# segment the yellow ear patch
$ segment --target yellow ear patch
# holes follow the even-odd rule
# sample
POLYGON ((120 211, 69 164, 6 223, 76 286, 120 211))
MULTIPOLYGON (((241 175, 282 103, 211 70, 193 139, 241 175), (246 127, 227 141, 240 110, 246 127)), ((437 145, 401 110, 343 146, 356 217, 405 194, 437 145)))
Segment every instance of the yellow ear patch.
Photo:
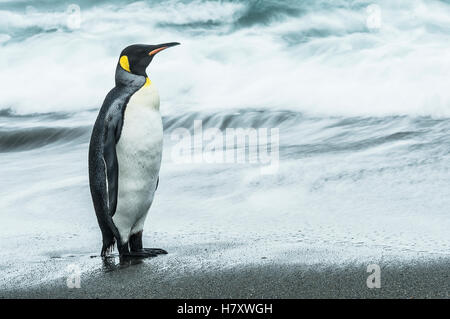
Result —
POLYGON ((121 57, 119 61, 121 67, 125 70, 131 73, 129 63, 128 57, 125 55, 121 57))
POLYGON ((144 85, 146 87, 151 85, 151 81, 147 76, 146 81, 144 85))

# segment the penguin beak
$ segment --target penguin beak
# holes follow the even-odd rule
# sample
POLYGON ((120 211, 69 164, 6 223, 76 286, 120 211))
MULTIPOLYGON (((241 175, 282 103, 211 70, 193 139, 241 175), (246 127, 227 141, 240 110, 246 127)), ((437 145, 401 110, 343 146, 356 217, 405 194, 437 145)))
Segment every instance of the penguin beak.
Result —
POLYGON ((170 42, 172 43, 167 43, 154 46, 157 47, 148 53, 150 54, 148 55, 152 56, 159 52, 164 50, 170 47, 171 47, 181 44, 177 42, 170 42))

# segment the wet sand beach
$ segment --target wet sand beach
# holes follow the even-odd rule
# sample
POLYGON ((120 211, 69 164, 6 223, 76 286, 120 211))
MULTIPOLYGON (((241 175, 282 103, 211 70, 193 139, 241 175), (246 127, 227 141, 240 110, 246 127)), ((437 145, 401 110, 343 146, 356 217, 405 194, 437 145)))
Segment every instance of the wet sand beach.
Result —
POLYGON ((221 247, 211 253, 186 249, 182 253, 193 254, 189 257, 184 257, 180 254, 168 255, 120 265, 116 256, 103 261, 98 257, 56 259, 50 262, 35 265, 36 269, 27 276, 16 282, 12 281, 0 288, 0 298, 189 298, 419 298, 450 298, 449 258, 439 258, 434 260, 420 259, 406 261, 390 260, 386 257, 376 261, 381 267, 381 288, 368 288, 366 282, 369 275, 367 271, 367 263, 356 262, 334 263, 312 261, 313 251, 298 251, 297 256, 303 255, 306 262, 285 263, 275 259, 263 257, 259 261, 244 263, 221 263, 211 258, 219 250, 227 250, 221 247), (61 273, 61 277, 31 285, 26 285, 27 280, 34 281, 41 274, 37 268, 44 267, 48 271, 65 269, 76 259, 83 270, 80 280, 80 288, 69 289, 67 284, 68 273, 61 273))

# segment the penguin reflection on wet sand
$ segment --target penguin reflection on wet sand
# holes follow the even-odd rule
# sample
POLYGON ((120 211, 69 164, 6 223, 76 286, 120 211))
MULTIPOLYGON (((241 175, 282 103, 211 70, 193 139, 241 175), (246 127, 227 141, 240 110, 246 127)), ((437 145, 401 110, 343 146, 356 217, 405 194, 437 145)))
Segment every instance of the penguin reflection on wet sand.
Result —
POLYGON ((105 256, 113 250, 116 242, 121 258, 140 258, 153 257, 159 254, 167 254, 166 250, 154 248, 143 248, 142 237, 144 223, 158 185, 162 152, 163 134, 162 120, 159 110, 160 102, 158 92, 147 76, 146 70, 156 53, 180 43, 173 42, 156 45, 144 45, 138 44, 129 46, 122 51, 116 68, 115 79, 116 85, 106 96, 95 123, 90 141, 89 154, 89 177, 91 194, 98 222, 102 233, 103 241, 101 256, 105 256))

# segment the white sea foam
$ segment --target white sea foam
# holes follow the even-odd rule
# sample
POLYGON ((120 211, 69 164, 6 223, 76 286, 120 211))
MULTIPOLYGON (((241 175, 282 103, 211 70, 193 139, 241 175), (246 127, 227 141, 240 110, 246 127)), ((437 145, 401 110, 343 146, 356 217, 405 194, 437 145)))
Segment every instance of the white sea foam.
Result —
POLYGON ((99 107, 108 90, 113 86, 115 65, 122 48, 131 43, 158 43, 177 40, 183 45, 160 54, 148 69, 150 76, 161 92, 163 113, 175 114, 180 112, 249 107, 289 109, 325 115, 372 115, 379 116, 395 114, 450 116, 450 94, 448 80, 450 75, 449 4, 436 1, 378 1, 382 18, 380 28, 371 32, 366 26, 368 2, 351 7, 345 0, 333 5, 316 4, 315 9, 294 14, 276 15, 259 23, 241 23, 248 9, 243 2, 211 2, 195 1, 182 3, 172 1, 162 4, 133 3, 126 5, 102 4, 98 6, 81 8, 81 29, 73 30, 67 29, 65 12, 48 12, 36 7, 32 10, 0 11, 1 50, 0 55, 0 87, 0 108, 11 108, 19 113, 77 110, 99 107), (33 26, 42 31, 32 31, 33 26))

